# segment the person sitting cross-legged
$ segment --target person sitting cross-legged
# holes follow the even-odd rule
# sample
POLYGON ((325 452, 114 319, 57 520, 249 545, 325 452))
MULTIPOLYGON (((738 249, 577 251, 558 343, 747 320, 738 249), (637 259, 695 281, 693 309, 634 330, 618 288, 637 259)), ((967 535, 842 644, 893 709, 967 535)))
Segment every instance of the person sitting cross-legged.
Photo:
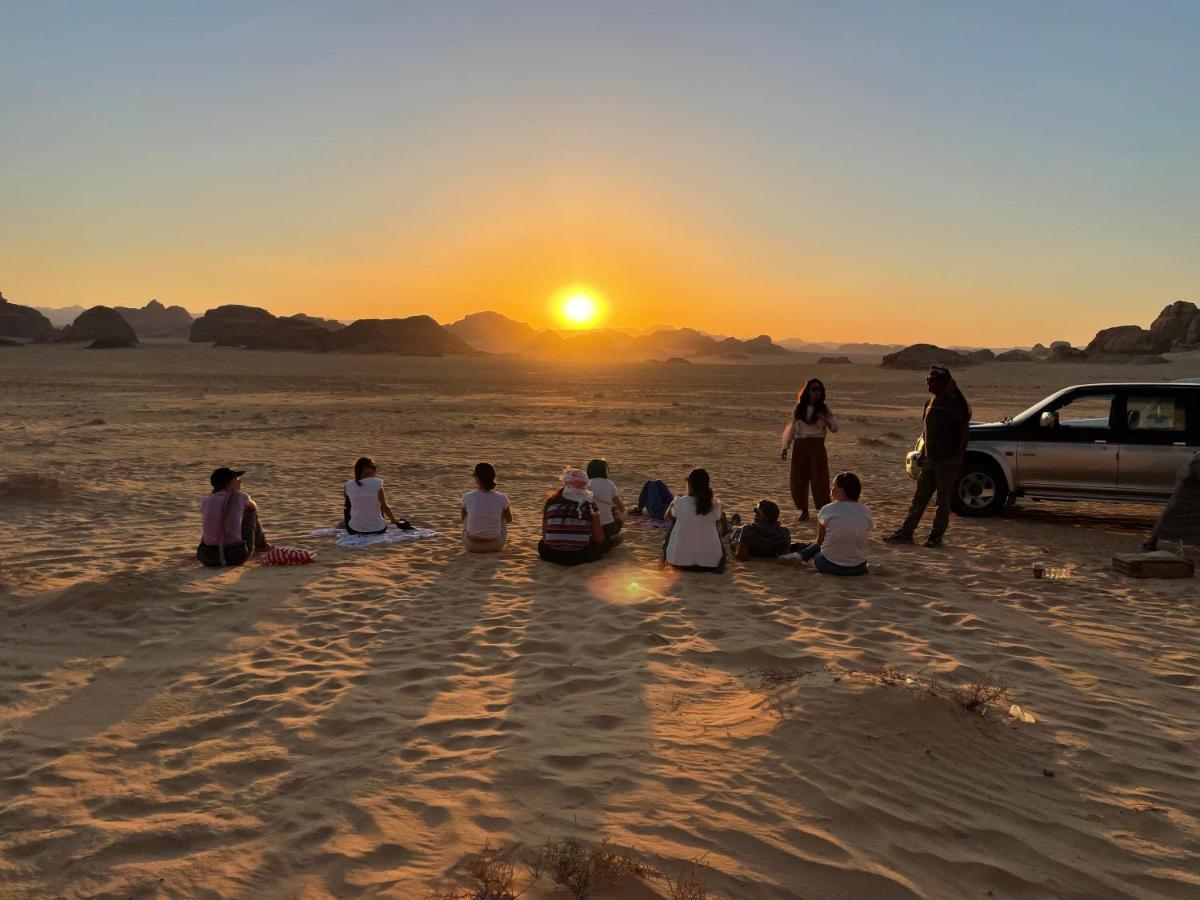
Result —
POLYGON ((813 562, 819 573, 846 576, 867 574, 867 539, 875 524, 870 509, 860 501, 862 488, 860 478, 854 472, 842 472, 835 477, 832 491, 833 501, 822 508, 818 515, 818 534, 816 543, 798 548, 802 558, 813 562))

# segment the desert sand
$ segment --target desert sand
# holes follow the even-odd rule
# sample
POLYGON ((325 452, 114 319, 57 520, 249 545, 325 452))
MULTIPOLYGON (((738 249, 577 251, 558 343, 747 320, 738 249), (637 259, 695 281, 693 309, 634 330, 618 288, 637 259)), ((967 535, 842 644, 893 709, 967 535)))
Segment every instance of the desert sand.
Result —
MULTIPOLYGON (((636 526, 603 563, 566 571, 536 559, 539 501, 563 465, 604 454, 627 499, 651 476, 677 486, 691 465, 706 465, 726 509, 747 515, 760 496, 787 501, 787 465, 778 460, 778 431, 805 376, 824 376, 843 431, 830 439, 831 466, 859 471, 881 532, 899 521, 912 493, 901 464, 919 430, 922 375, 862 366, 600 366, 582 369, 512 360, 277 354, 154 343, 100 354, 62 345, 0 350, 0 642, 0 896, 419 897, 463 882, 464 867, 485 844, 512 855, 565 835, 593 844, 603 838, 672 875, 693 867, 714 897, 739 898, 1200 897, 1200 615, 1195 581, 1133 581, 1111 572, 1111 555, 1138 548, 1157 511, 1150 507, 1022 503, 998 520, 953 520, 943 551, 871 545, 880 573, 844 581, 778 562, 733 563, 724 576, 666 573, 656 567, 660 533, 636 526), (207 474, 219 464, 242 466, 272 541, 320 551, 313 566, 205 571, 193 559, 207 474), (396 512, 444 536, 410 544, 345 550, 308 534, 339 519, 341 482, 358 454, 375 455, 396 512), (458 500, 478 459, 494 461, 517 514, 508 550, 499 556, 468 556, 457 543, 458 500), (950 694, 985 677, 1006 683, 1009 696, 980 716, 950 694), (1062 570, 1059 578, 1033 580, 1034 559, 1062 570), (1009 702, 1032 714, 1033 723, 1006 715, 1009 702)), ((988 365, 955 373, 981 421, 1015 413, 1059 386, 1097 381, 1195 376, 1198 361, 1162 366, 988 365)), ((668 897, 664 883, 625 881, 598 897, 668 897)), ((569 897, 543 878, 525 897, 569 897)))

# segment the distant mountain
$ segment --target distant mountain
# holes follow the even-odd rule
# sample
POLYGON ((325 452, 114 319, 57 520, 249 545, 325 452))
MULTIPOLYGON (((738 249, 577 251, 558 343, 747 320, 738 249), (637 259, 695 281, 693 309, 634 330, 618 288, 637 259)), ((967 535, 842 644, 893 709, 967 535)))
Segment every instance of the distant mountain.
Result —
POLYGON ((792 337, 777 341, 778 344, 786 349, 801 352, 818 352, 822 353, 837 349, 838 346, 836 342, 814 342, 792 337))
POLYGON ((130 325, 138 337, 168 337, 187 338, 194 318, 190 312, 178 305, 166 306, 156 299, 153 299, 142 308, 114 307, 115 311, 130 325))
POLYGON ((329 335, 331 349, 361 352, 387 352, 408 355, 438 356, 443 355, 480 355, 481 352, 472 347, 460 337, 437 323, 433 318, 424 314, 405 318, 379 319, 360 319, 329 335))
POLYGON ((522 351, 537 334, 536 330, 527 324, 492 311, 484 311, 469 315, 451 324, 444 327, 475 349, 491 353, 512 353, 522 351))
POLYGON ((672 358, 742 359, 769 355, 777 357, 790 353, 765 335, 746 340, 727 338, 719 340, 691 328, 659 329, 649 335, 633 336, 621 330, 605 329, 581 332, 558 332, 547 330, 539 333, 522 349, 521 354, 540 358, 568 356, 593 360, 661 360, 672 358))
POLYGON ((316 326, 328 331, 336 331, 346 326, 343 322, 336 320, 312 316, 302 313, 296 313, 286 317, 302 323, 316 326))
POLYGON ((22 341, 49 341, 58 335, 57 329, 43 312, 35 308, 12 303, 0 291, 0 338, 15 339, 22 341))
POLYGON ((60 328, 68 326, 73 323, 78 316, 84 312, 85 308, 79 305, 68 306, 70 307, 56 308, 31 307, 44 315, 54 327, 60 328))

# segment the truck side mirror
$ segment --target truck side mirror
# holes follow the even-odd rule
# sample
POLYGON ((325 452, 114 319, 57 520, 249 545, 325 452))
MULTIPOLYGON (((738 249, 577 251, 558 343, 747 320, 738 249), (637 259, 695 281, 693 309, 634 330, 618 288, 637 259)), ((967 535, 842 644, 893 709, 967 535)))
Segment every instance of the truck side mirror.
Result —
POLYGON ((1052 429, 1058 426, 1058 415, 1054 412, 1046 411, 1041 413, 1039 420, 1039 426, 1043 429, 1052 429))

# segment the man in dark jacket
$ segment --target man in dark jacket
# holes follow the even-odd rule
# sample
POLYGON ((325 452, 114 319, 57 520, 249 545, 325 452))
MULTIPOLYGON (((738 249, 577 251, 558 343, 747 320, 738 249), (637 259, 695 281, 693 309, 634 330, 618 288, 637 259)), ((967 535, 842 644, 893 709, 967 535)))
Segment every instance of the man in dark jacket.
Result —
POLYGON ((898 530, 883 540, 890 543, 912 543, 914 533, 933 495, 937 494, 937 504, 931 530, 924 547, 940 547, 949 521, 952 491, 961 470, 969 436, 970 407, 955 383, 948 369, 940 366, 932 366, 926 380, 931 397, 924 407, 924 445, 920 463, 921 467, 913 500, 906 518, 898 530))

